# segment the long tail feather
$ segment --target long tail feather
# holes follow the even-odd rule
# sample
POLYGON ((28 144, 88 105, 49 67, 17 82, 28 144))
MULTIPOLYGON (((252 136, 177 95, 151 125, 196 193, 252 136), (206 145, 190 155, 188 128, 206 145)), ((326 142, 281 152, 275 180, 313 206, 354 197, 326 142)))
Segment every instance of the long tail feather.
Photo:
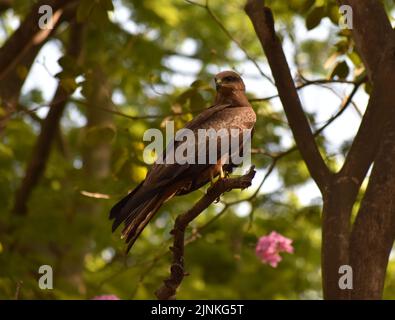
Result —
POLYGON ((132 228, 125 230, 126 241, 128 244, 126 252, 130 252, 129 251, 146 226, 150 221, 161 206, 165 200, 164 198, 154 199, 150 203, 150 205, 142 212, 138 216, 133 224, 132 228))
POLYGON ((128 245, 127 248, 127 252, 129 251, 145 227, 164 202, 174 194, 174 192, 170 192, 164 188, 158 188, 147 190, 141 183, 139 186, 116 204, 112 209, 110 213, 110 219, 114 219, 113 226, 112 225, 113 232, 123 221, 124 227, 122 231, 122 237, 128 245))
POLYGON ((109 218, 112 219, 116 218, 116 216, 118 216, 122 209, 127 203, 136 193, 141 187, 144 181, 143 181, 132 191, 118 202, 113 206, 110 212, 109 218))
POLYGON ((119 225, 127 219, 132 219, 134 215, 138 214, 139 210, 153 197, 161 191, 155 188, 148 189, 142 185, 142 183, 138 186, 130 193, 124 198, 117 203, 111 210, 110 215, 110 219, 114 219, 112 227, 113 232, 117 229, 119 225))

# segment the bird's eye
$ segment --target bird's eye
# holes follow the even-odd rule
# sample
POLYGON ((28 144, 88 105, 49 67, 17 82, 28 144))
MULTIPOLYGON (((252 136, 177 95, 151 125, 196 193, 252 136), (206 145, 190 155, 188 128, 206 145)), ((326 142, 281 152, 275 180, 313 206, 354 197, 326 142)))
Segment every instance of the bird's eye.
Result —
POLYGON ((233 76, 228 76, 224 78, 224 81, 228 82, 232 82, 237 81, 237 78, 233 76))

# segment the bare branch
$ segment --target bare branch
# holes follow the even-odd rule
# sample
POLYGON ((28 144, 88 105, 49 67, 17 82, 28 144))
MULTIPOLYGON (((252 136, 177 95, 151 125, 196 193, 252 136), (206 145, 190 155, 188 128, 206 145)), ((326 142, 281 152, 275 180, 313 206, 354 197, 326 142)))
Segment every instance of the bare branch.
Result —
POLYGON ((207 208, 219 197, 224 193, 233 189, 244 189, 250 186, 255 175, 254 167, 253 166, 247 174, 239 177, 221 179, 215 183, 199 201, 187 212, 177 217, 172 233, 174 237, 173 247, 170 248, 173 253, 173 260, 171 268, 171 275, 156 292, 157 299, 166 300, 175 298, 176 291, 185 276, 184 263, 184 239, 185 231, 190 222, 194 220, 197 216, 207 208))
MULTIPOLYGON (((18 52, 18 56, 13 57, 14 60, 6 67, 7 69, 4 73, 4 75, 1 79, 2 84, 0 87, 0 98, 4 108, 4 114, 0 116, 0 133, 2 133, 7 124, 9 119, 17 112, 22 110, 18 110, 18 103, 21 89, 26 79, 28 73, 38 53, 46 42, 58 31, 60 24, 64 21, 70 21, 74 16, 74 5, 65 6, 65 9, 61 16, 54 25, 52 29, 45 39, 32 45, 25 47, 22 52, 18 52), (23 76, 21 76, 21 70, 23 70, 23 76)), ((13 47, 18 44, 19 42, 13 45, 9 45, 7 49, 5 44, 0 50, 0 55, 7 55, 7 50, 12 50, 16 49, 13 47)), ((14 37, 17 32, 9 38, 9 42, 14 37)), ((30 30, 26 30, 23 32, 27 32, 30 30)))
POLYGON ((360 87, 364 81, 364 79, 361 79, 360 81, 356 83, 353 89, 349 95, 344 101, 340 107, 338 112, 332 117, 320 128, 316 131, 315 130, 314 136, 316 136, 323 132, 326 128, 330 125, 338 118, 343 114, 349 105, 353 103, 353 99, 357 92, 360 87))
POLYGON ((253 63, 256 68, 261 75, 272 84, 274 85, 273 81, 269 76, 264 73, 262 69, 257 62, 248 52, 241 44, 227 29, 210 8, 208 0, 206 2, 204 5, 190 0, 184 0, 188 3, 202 8, 206 10, 208 14, 212 19, 219 27, 230 40, 235 43, 238 47, 245 55, 249 61, 253 63))
POLYGON ((55 25, 59 22, 67 4, 69 5, 76 1, 62 0, 44 0, 33 6, 30 12, 19 27, 0 49, 0 80, 4 79, 8 72, 12 70, 30 49, 31 47, 40 45, 42 43, 48 38, 52 31, 51 29, 41 29, 39 25, 40 14, 39 13, 39 7, 43 5, 50 5, 53 10, 53 15, 52 20, 55 25))
MULTIPOLYGON (((332 84, 336 83, 351 84, 356 84, 361 82, 359 81, 352 81, 342 80, 326 79, 308 80, 303 78, 303 83, 297 86, 296 85, 296 90, 299 90, 313 85, 332 84)), ((278 94, 270 96, 261 98, 255 98, 249 99, 249 102, 262 102, 271 100, 275 98, 278 98, 279 96, 278 94)))
MULTIPOLYGON (((22 77, 15 68, 12 72, 8 72, 7 76, 1 80, 0 92, 0 96, 1 102, 4 108, 4 114, 0 115, 0 133, 4 133, 3 132, 9 120, 12 116, 18 109, 18 101, 20 96, 21 90, 27 76, 22 77)), ((34 47, 20 60, 18 70, 29 70, 31 67, 41 47, 37 46, 38 47, 34 47)))
POLYGON ((280 42, 275 33, 274 20, 270 9, 264 6, 263 1, 255 0, 248 0, 245 9, 252 22, 258 37, 264 50, 273 74, 282 104, 295 139, 296 144, 299 149, 311 175, 323 194, 331 178, 331 174, 322 157, 314 140, 313 134, 304 112, 294 83, 280 42))

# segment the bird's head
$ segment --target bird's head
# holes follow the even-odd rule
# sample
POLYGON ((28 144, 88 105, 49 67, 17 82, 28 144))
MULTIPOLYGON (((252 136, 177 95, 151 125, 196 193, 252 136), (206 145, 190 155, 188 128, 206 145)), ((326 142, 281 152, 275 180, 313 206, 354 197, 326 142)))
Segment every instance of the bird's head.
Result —
POLYGON ((245 86, 243 81, 239 75, 236 72, 232 71, 225 71, 218 73, 215 77, 215 81, 217 93, 218 92, 240 91, 245 91, 245 86))

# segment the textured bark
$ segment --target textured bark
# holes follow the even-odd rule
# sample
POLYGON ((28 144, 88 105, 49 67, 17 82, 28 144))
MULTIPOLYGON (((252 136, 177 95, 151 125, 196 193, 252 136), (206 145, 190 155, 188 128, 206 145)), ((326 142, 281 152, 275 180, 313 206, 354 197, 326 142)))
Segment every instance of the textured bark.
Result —
POLYGON ((395 108, 392 116, 386 127, 386 133, 382 141, 379 152, 376 158, 367 190, 365 194, 353 228, 350 245, 350 263, 353 269, 354 277, 354 288, 352 291, 352 298, 357 299, 381 299, 383 291, 387 266, 390 252, 392 248, 395 237, 395 168, 394 164, 395 154, 395 108))
POLYGON ((374 86, 365 118, 367 124, 362 123, 361 128, 350 151, 349 161, 344 164, 343 173, 349 172, 349 176, 359 179, 362 184, 361 178, 365 177, 373 157, 375 162, 369 184, 352 229, 349 249, 350 263, 353 269, 354 281, 354 287, 351 291, 351 299, 378 299, 382 297, 389 254, 394 242, 395 220, 394 200, 395 196, 395 173, 393 160, 395 152, 395 94, 393 88, 395 81, 395 35, 384 9, 379 1, 367 0, 359 1, 351 0, 341 2, 352 6, 354 15, 354 26, 353 33, 355 41, 374 86))
POLYGON ((313 178, 322 192, 324 204, 323 211, 323 221, 322 266, 324 299, 376 299, 381 298, 384 285, 385 275, 389 254, 393 244, 395 233, 395 171, 393 161, 395 154, 395 91, 393 87, 395 80, 395 35, 382 4, 374 0, 345 0, 338 3, 351 5, 354 19, 353 34, 357 48, 361 55, 373 87, 367 110, 342 168, 339 172, 333 175, 325 171, 323 162, 317 154, 315 144, 310 135, 305 119, 300 115, 302 108, 294 93, 294 87, 289 84, 292 80, 286 70, 287 65, 277 38, 274 33, 273 20, 270 9, 264 6, 264 1, 247 0, 246 11, 252 22, 258 37, 264 49, 274 76, 281 100, 296 142, 313 178), (357 218, 351 231, 351 214, 362 184, 374 160, 374 169, 357 218), (351 265, 355 275, 354 290, 340 290, 339 285, 339 268, 344 265, 351 265))
POLYGON ((328 189, 327 195, 323 198, 324 202, 322 217, 322 278, 324 299, 344 299, 349 297, 349 291, 340 290, 338 282, 339 278, 339 268, 340 266, 349 264, 349 252, 350 220, 351 213, 354 202, 355 195, 350 193, 350 181, 337 179, 334 180, 328 189))
POLYGON ((185 275, 184 262, 184 242, 185 232, 188 225, 224 193, 236 189, 243 189, 248 188, 251 184, 256 172, 252 166, 247 174, 242 176, 233 178, 227 178, 218 180, 196 204, 188 211, 178 216, 174 224, 174 228, 171 233, 174 236, 173 247, 170 248, 173 254, 173 261, 171 267, 171 273, 169 278, 165 280, 163 284, 155 293, 158 299, 165 300, 174 299, 176 292, 182 281, 185 275))
MULTIPOLYGON (((360 215, 365 216, 366 209, 358 213, 352 236, 353 242, 349 244, 351 213, 362 183, 367 174, 368 170, 376 156, 375 168, 380 165, 377 160, 386 156, 386 152, 389 152, 389 143, 385 142, 393 129, 390 123, 385 126, 386 120, 394 118, 395 102, 395 91, 391 88, 395 82, 395 62, 393 58, 395 51, 395 46, 390 43, 381 62, 382 68, 378 69, 375 75, 374 85, 367 110, 364 116, 362 123, 341 171, 336 175, 334 184, 329 188, 328 197, 324 197, 323 226, 323 237, 322 258, 324 293, 326 299, 337 299, 348 295, 344 291, 339 289, 337 282, 339 278, 338 269, 342 265, 351 263, 355 273, 359 275, 358 286, 368 291, 372 281, 380 274, 385 276, 385 266, 377 264, 375 268, 377 274, 363 275, 358 271, 359 267, 350 261, 350 253, 354 262, 357 258, 355 253, 361 254, 361 258, 365 257, 375 263, 369 250, 363 247, 361 252, 358 242, 365 243, 364 233, 371 228, 371 223, 363 218, 364 223, 360 222, 360 215), (382 151, 377 157, 379 145, 382 151), (359 232, 362 228, 365 232, 359 232)), ((385 221, 384 215, 388 214, 383 210, 379 213, 372 209, 378 206, 388 206, 391 202, 380 203, 381 197, 379 193, 372 191, 376 197, 369 196, 368 203, 376 203, 369 210, 371 216, 376 215, 382 215, 385 221)), ((383 166, 380 172, 386 175, 391 175, 390 166, 383 166)), ((374 237, 383 241, 385 236, 378 231, 374 237)), ((378 298, 372 291, 370 296, 366 294, 365 298, 378 298)), ((386 245, 392 247, 392 241, 386 245)), ((349 293, 354 296, 355 290, 349 293)), ((374 178, 368 184, 374 183, 374 178)), ((380 282, 384 283, 384 277, 380 282)), ((391 192, 389 188, 386 192, 391 192)))

